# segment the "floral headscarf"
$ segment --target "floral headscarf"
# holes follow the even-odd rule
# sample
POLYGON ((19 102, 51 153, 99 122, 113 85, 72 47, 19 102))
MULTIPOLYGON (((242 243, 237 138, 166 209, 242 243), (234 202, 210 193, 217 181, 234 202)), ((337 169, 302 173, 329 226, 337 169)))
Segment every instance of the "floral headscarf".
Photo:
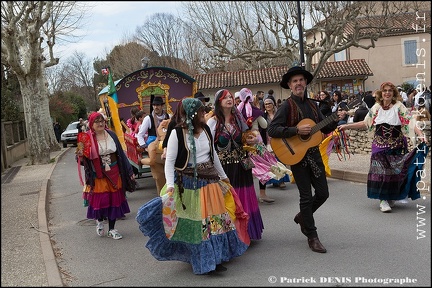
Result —
POLYGON ((89 129, 86 133, 88 133, 90 137, 91 143, 90 155, 89 159, 92 160, 95 170, 97 178, 103 178, 102 168, 100 158, 98 145, 96 145, 97 141, 95 132, 93 128, 93 125, 96 120, 96 119, 100 118, 104 120, 105 120, 104 115, 98 112, 92 112, 88 118, 90 131, 89 129))
POLYGON ((194 135, 194 129, 193 120, 195 116, 196 116, 198 111, 203 105, 202 101, 198 98, 186 98, 182 100, 182 106, 185 111, 186 117, 186 122, 188 129, 188 138, 191 144, 190 145, 190 149, 192 153, 194 168, 194 178, 195 180, 197 176, 196 163, 196 147, 194 135))

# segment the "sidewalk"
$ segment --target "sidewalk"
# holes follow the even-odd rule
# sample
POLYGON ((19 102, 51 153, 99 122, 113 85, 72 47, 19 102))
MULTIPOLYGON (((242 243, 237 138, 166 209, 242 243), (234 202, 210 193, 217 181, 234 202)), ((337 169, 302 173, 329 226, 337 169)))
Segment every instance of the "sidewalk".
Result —
POLYGON ((2 229, 1 238, 1 270, 1 286, 63 286, 60 274, 52 247, 47 224, 47 211, 48 207, 46 202, 50 176, 58 159, 68 148, 51 153, 51 157, 54 161, 50 164, 29 166, 27 157, 16 162, 2 174, 1 208, 1 225, 2 229))
POLYGON ((339 159, 337 154, 332 153, 329 158, 329 164, 331 171, 331 178, 339 179, 347 181, 366 183, 367 181, 367 175, 369 170, 370 162, 370 154, 362 154, 346 155, 345 158, 339 159))
MULTIPOLYGON (((370 154, 360 154, 348 155, 343 159, 339 159, 337 155, 334 152, 329 158, 329 165, 331 169, 331 178, 339 179, 347 181, 367 183, 367 175, 369 171, 370 163, 370 154)), ((430 167, 431 159, 431 153, 429 152, 426 159, 426 162, 423 166, 426 176, 424 180, 425 184, 425 187, 430 187, 431 183, 431 171, 430 167)), ((421 190, 421 195, 430 195, 430 191, 421 190)))
MULTIPOLYGON (((27 166, 27 159, 23 159, 17 162, 2 175, 2 190, 1 194, 2 208, 1 221, 2 229, 1 238, 2 242, 1 249, 2 269, 1 286, 64 286, 59 268, 58 268, 48 229, 47 212, 50 203, 46 203, 50 177, 58 160, 68 148, 50 154, 54 160, 52 164, 27 166)), ((336 154, 331 154, 329 162, 333 178, 357 182, 366 182, 370 158, 369 154, 361 154, 351 155, 346 159, 339 160, 336 154)), ((428 174, 430 170, 429 165, 425 165, 428 174)), ((427 175, 430 183, 430 174, 427 175)))

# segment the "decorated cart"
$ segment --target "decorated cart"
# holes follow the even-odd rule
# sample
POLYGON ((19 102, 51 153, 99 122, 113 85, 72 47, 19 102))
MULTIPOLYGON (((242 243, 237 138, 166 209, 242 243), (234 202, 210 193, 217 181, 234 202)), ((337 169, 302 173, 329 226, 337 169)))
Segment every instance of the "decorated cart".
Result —
POLYGON ((130 111, 132 107, 139 107, 147 115, 152 112, 152 101, 155 96, 161 96, 165 101, 165 108, 168 114, 172 116, 177 107, 178 103, 185 97, 193 97, 197 90, 197 83, 193 78, 180 71, 171 68, 163 67, 148 67, 133 72, 121 79, 114 82, 108 67, 102 72, 108 75, 108 81, 109 85, 99 92, 99 99, 104 112, 108 119, 109 128, 116 133, 126 153, 130 163, 133 165, 135 172, 139 175, 150 172, 150 167, 140 163, 141 152, 137 150, 137 139, 126 133, 127 129, 126 122, 131 116, 130 111))

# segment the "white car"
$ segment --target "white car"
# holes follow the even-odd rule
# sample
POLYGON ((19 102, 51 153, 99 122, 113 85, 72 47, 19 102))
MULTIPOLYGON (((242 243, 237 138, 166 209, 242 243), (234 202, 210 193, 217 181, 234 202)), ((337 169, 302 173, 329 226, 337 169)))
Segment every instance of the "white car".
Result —
POLYGON ((64 149, 65 148, 67 147, 67 144, 72 144, 76 145, 77 143, 78 129, 77 127, 79 123, 79 121, 75 121, 75 122, 70 123, 65 130, 61 135, 61 141, 64 149))

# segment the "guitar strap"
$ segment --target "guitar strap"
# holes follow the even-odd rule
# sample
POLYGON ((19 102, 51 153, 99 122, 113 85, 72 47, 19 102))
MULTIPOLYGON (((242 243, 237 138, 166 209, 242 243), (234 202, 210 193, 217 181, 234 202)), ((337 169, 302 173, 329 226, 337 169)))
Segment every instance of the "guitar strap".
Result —
MULTIPOLYGON (((290 97, 288 99, 293 117, 290 117, 288 120, 288 126, 290 127, 294 126, 301 120, 305 118, 305 117, 302 110, 300 108, 298 104, 290 97), (298 119, 297 115, 298 115, 299 112, 301 119, 298 119), (294 102, 295 106, 293 104, 294 102)), ((317 106, 312 105, 312 104, 308 99, 308 104, 311 108, 315 117, 315 123, 319 119, 317 114, 316 107, 317 106)))
POLYGON ((297 104, 291 97, 287 99, 287 100, 289 104, 289 110, 290 110, 288 115, 292 115, 292 117, 287 117, 287 126, 290 127, 295 126, 295 123, 297 123, 301 120, 299 119, 298 118, 298 113, 302 114, 301 115, 301 117, 303 117, 302 113, 297 104))

